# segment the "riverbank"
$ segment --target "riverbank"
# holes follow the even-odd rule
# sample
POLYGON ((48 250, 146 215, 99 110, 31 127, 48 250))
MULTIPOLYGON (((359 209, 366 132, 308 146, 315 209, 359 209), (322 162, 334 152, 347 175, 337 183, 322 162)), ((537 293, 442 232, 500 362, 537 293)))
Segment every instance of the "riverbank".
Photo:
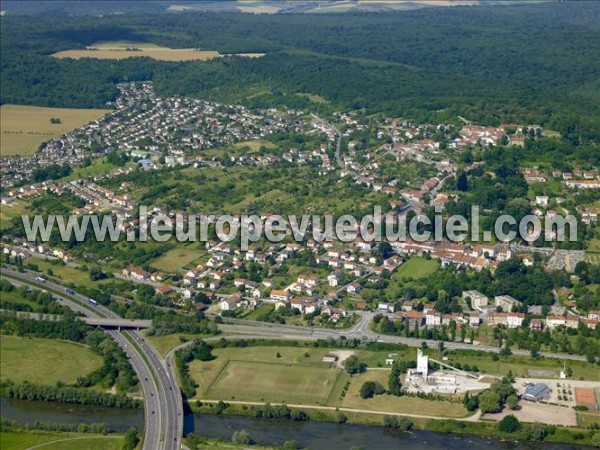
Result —
MULTIPOLYGON (((465 436, 474 436, 512 442, 524 441, 523 435, 518 432, 512 433, 501 432, 498 428, 497 422, 491 421, 461 419, 435 419, 420 417, 409 417, 413 430, 437 433, 465 436)), ((366 412, 359 412, 342 408, 325 408, 306 405, 300 407, 287 405, 298 417, 300 412, 306 413, 310 422, 329 424, 344 424, 376 428, 380 430, 384 430, 384 419, 387 414, 366 412)), ((194 415, 202 415, 255 418, 257 409, 261 406, 240 402, 230 403, 212 402, 195 402, 189 405, 194 415)), ((549 426, 542 442, 546 443, 575 445, 579 446, 592 445, 592 438, 594 434, 600 432, 587 429, 549 426)), ((300 421, 289 419, 261 419, 266 422, 286 422, 299 423, 300 421)), ((393 414, 399 417, 407 417, 400 414, 393 414)))

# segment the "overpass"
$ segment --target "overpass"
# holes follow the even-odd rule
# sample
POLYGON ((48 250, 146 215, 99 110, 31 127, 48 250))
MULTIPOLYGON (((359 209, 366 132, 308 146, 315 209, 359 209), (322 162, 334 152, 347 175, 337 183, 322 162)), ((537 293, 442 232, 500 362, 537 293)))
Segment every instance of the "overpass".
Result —
POLYGON ((92 326, 97 326, 102 328, 111 329, 116 329, 120 331, 122 329, 132 329, 137 330, 149 328, 153 325, 151 320, 139 320, 116 318, 85 317, 84 316, 81 320, 92 326))
POLYGON ((144 402, 144 437, 142 450, 180 450, 183 431, 183 402, 173 365, 163 360, 138 332, 131 329, 119 329, 119 325, 148 325, 148 321, 133 321, 119 317, 116 313, 100 305, 91 306, 88 302, 88 298, 74 291, 67 292, 64 286, 48 280, 41 284, 36 281, 37 273, 28 271, 21 272, 4 267, 0 271, 2 277, 16 283, 25 284, 30 288, 50 292, 57 301, 74 311, 83 315, 82 319, 107 328, 106 333, 110 335, 125 352, 140 381, 144 402))

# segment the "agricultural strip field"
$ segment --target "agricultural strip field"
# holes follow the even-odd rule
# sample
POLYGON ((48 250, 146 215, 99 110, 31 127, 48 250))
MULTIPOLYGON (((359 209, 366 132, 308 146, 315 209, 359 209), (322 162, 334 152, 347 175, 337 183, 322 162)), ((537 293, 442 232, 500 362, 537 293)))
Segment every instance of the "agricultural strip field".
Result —
POLYGON ((78 376, 85 376, 102 366, 102 358, 83 345, 60 340, 38 339, 13 336, 2 336, 0 343, 0 379, 10 379, 16 382, 29 381, 47 384, 54 384, 59 381, 67 383, 74 383, 78 376))
POLYGON ((0 107, 0 156, 25 155, 30 155, 36 152, 40 145, 44 142, 60 136, 64 133, 80 127, 105 115, 110 110, 96 109, 82 109, 50 108, 7 104, 0 107), (51 118, 60 118, 60 123, 50 123, 51 118))
MULTIPOLYGON (((177 62, 186 61, 204 61, 230 55, 223 55, 216 51, 199 50, 194 48, 187 48, 177 49, 165 47, 144 43, 111 42, 93 44, 85 49, 78 49, 61 51, 53 54, 52 56, 58 58, 70 58, 74 59, 87 58, 119 60, 134 57, 149 57, 161 61, 177 62)), ((258 53, 240 53, 235 56, 250 57, 252 58, 264 56, 264 54, 258 53)))
POLYGON ((117 450, 121 449, 123 439, 121 435, 102 436, 90 435, 83 436, 79 434, 65 433, 33 432, 4 432, 0 433, 0 447, 3 450, 25 450, 34 447, 46 450, 117 450))

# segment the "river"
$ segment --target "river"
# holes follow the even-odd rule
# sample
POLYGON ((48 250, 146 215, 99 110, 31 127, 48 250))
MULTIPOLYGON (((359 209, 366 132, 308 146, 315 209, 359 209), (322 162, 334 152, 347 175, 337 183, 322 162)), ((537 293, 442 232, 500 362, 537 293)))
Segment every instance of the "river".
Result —
MULTIPOLYGON (((257 444, 280 447, 286 440, 297 440, 301 446, 316 450, 348 450, 354 446, 361 446, 370 450, 396 450, 400 448, 408 450, 444 450, 448 449, 475 450, 509 449, 522 450, 534 448, 541 448, 520 443, 501 441, 496 439, 471 436, 463 436, 421 431, 407 433, 384 429, 380 427, 312 422, 301 422, 274 420, 266 420, 243 416, 201 415, 186 415, 186 430, 204 436, 229 441, 234 431, 244 429, 257 444)), ((22 423, 31 423, 36 420, 66 423, 106 423, 111 431, 123 432, 132 426, 143 429, 143 410, 109 408, 107 407, 9 399, 0 398, 1 416, 22 423)), ((544 450, 565 450, 578 447, 544 444, 544 450)))

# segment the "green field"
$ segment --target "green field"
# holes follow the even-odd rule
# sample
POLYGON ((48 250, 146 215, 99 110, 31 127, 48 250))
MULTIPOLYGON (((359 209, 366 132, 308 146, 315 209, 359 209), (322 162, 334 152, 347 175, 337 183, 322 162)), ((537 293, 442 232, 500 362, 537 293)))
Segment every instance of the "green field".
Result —
POLYGON ((579 427, 587 428, 595 424, 600 425, 600 412, 577 412, 577 423, 579 427))
POLYGON ((19 155, 30 155, 36 152, 41 143, 57 137, 64 133, 80 127, 105 115, 110 110, 92 109, 81 109, 49 108, 32 106, 14 105, 5 104, 0 107, 0 131, 1 135, 0 156, 19 155), (50 118, 59 118, 62 123, 54 124, 50 123, 50 118))
POLYGON ((286 401, 296 403, 325 404, 334 388, 341 371, 337 369, 331 369, 328 364, 320 362, 327 350, 323 349, 284 347, 219 348, 212 353, 218 358, 208 362, 195 361, 190 364, 190 375, 199 385, 198 394, 199 398, 214 399, 254 401, 259 402, 266 401, 277 402, 286 401))
POLYGON ((39 339, 2 335, 0 341, 0 379, 10 379, 16 382, 29 381, 47 384, 54 384, 58 381, 69 383, 74 383, 79 375, 84 376, 99 368, 102 364, 102 358, 81 344, 58 340, 39 339))
POLYGON ((175 273, 192 262, 204 255, 207 255, 205 251, 188 247, 178 247, 167 252, 163 255, 151 262, 151 265, 158 270, 170 273, 175 273))
POLYGON ((439 263, 435 260, 418 257, 413 257, 399 267, 397 271, 394 272, 393 277, 398 280, 409 278, 417 279, 427 277, 439 269, 439 263))
POLYGON ((341 372, 337 369, 328 368, 326 364, 312 366, 295 364, 254 362, 248 361, 234 361, 230 360, 211 384, 206 393, 206 397, 212 399, 223 399, 255 401, 288 402, 317 404, 326 402, 341 372))
POLYGON ((98 435, 87 435, 67 433, 35 432, 4 432, 0 433, 0 447, 3 450, 25 450, 33 447, 48 450, 120 450, 123 438, 119 435, 104 436, 98 435))
MULTIPOLYGON (((71 282, 81 286, 94 287, 98 282, 93 281, 91 280, 87 271, 80 270, 75 267, 62 264, 59 260, 55 262, 37 257, 31 257, 26 262, 37 266, 42 273, 47 274, 50 269, 53 274, 52 276, 63 280, 66 282, 71 282)), ((98 281, 102 282, 103 280, 98 281)))

